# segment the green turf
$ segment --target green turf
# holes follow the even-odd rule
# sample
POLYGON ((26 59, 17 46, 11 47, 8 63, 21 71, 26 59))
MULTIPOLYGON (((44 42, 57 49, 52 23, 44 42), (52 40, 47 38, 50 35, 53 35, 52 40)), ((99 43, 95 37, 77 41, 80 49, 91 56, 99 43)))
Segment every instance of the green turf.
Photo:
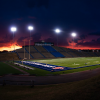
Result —
POLYGON ((53 59, 39 60, 30 60, 33 61, 43 63, 49 64, 62 66, 75 68, 76 67, 86 66, 89 65, 100 64, 100 57, 79 57, 77 58, 61 58, 53 59))
MULTIPOLYGON (((85 66, 95 64, 99 64, 100 63, 99 60, 100 58, 98 57, 82 57, 80 58, 65 58, 51 59, 36 60, 30 60, 32 61, 44 63, 56 65, 62 66, 73 67, 85 66), (87 64, 88 65, 85 64, 86 62, 87 64)), ((11 64, 14 66, 29 73, 30 75, 41 76, 55 75, 64 74, 76 72, 82 71, 95 69, 100 67, 100 65, 88 67, 81 68, 69 70, 62 71, 56 72, 50 72, 42 69, 36 68, 34 67, 35 70, 27 70, 27 69, 11 64)), ((31 67, 30 65, 29 67, 31 67)))
POLYGON ((7 63, 0 62, 0 75, 9 74, 23 74, 23 73, 16 69, 15 69, 12 67, 6 64, 7 63))

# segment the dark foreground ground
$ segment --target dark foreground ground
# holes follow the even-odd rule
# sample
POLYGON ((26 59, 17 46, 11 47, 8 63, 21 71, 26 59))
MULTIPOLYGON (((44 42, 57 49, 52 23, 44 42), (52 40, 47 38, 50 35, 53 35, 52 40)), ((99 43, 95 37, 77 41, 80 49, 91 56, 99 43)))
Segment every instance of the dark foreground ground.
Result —
POLYGON ((0 100, 100 100, 100 75, 96 75, 98 76, 95 76, 91 78, 84 80, 73 82, 64 83, 52 85, 36 85, 33 87, 30 86, 16 85, 15 86, 13 85, 0 86, 0 100))
POLYGON ((79 72, 72 73, 59 75, 45 76, 36 76, 22 75, 8 75, 0 77, 0 84, 6 83, 8 85, 30 85, 34 83, 34 85, 44 85, 55 84, 64 83, 78 81, 86 79, 93 77, 97 75, 100 75, 100 68, 95 68, 97 69, 90 70, 79 72))
POLYGON ((100 68, 97 68, 97 69, 86 71, 74 73, 69 74, 65 75, 51 76, 40 77, 28 76, 15 76, 7 75, 9 76, 0 77, 0 79, 1 83, 5 80, 9 83, 8 85, 4 85, 3 87, 2 83, 0 86, 0 100, 100 100, 100 68), (30 81, 31 83, 31 80, 35 80, 35 84, 34 86, 31 84, 26 86, 21 83, 22 84, 17 83, 16 85, 10 85, 14 82, 12 81, 30 81), (44 85, 46 84, 52 84, 54 85, 44 85), (12 82, 7 81, 7 79, 11 81, 12 82), (54 84, 55 83, 60 83, 58 84, 54 84))

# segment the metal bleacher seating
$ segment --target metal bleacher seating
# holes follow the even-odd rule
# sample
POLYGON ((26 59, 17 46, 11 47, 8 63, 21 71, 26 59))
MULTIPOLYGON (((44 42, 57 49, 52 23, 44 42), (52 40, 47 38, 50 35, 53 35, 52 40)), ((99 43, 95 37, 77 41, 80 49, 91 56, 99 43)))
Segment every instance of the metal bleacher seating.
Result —
MULTIPOLYGON (((33 58, 44 58, 43 55, 40 54, 37 50, 38 49, 36 49, 32 46, 30 46, 30 53, 33 58)), ((29 53, 29 47, 25 47, 27 50, 29 53)))
POLYGON ((95 57, 100 56, 100 52, 87 52, 79 50, 79 51, 74 49, 64 48, 65 47, 50 46, 30 46, 30 55, 29 52, 29 46, 27 46, 26 45, 25 50, 24 50, 24 47, 20 49, 18 49, 17 48, 16 53, 19 58, 19 59, 23 59, 24 57, 24 51, 25 51, 25 58, 29 59, 29 54, 31 59, 37 58, 35 59, 39 58, 43 58, 41 59, 45 58, 49 58, 64 57, 68 58, 73 57, 95 57))
POLYGON ((47 52, 47 50, 46 50, 41 46, 33 46, 40 52, 47 52))
POLYGON ((52 46, 55 50, 59 52, 66 57, 73 57, 71 55, 64 51, 61 47, 53 46, 52 46))
MULTIPOLYGON (((17 49, 16 51, 20 58, 23 59, 24 57, 24 48, 20 48, 22 49, 17 49)), ((29 59, 27 58, 29 58, 29 54, 25 49, 25 58, 29 59)), ((32 58, 31 55, 30 57, 32 58)))
POLYGON ((51 46, 42 46, 55 57, 65 57, 65 56, 61 54, 61 53, 57 51, 51 46))

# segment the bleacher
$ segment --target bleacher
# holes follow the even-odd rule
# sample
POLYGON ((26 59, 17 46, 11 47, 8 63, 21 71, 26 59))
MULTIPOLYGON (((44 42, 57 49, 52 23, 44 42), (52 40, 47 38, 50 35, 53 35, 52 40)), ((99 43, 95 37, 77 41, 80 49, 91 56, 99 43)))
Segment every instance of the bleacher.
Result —
POLYGON ((72 49, 61 47, 60 48, 73 57, 81 57, 79 55, 72 51, 70 50, 72 49))
POLYGON ((42 46, 55 57, 65 57, 65 56, 61 54, 61 53, 57 51, 51 46, 42 46))
POLYGON ((40 52, 49 52, 41 46, 33 46, 40 52))
POLYGON ((85 57, 93 57, 87 52, 82 52, 84 58, 85 57))
POLYGON ((59 52, 66 57, 72 57, 72 56, 59 47, 55 46, 52 46, 55 50, 59 52))
MULTIPOLYGON (((32 46, 30 46, 30 53, 37 53, 38 51, 32 46)), ((29 53, 29 47, 25 47, 27 50, 29 53)))
MULTIPOLYGON (((35 59, 39 58, 43 59, 44 58, 51 58, 64 57, 68 58, 73 57, 96 57, 100 56, 100 52, 90 52, 80 51, 73 49, 66 48, 62 47, 52 46, 30 46, 30 58, 33 59, 37 58, 35 59)), ((20 49, 18 49, 16 50, 16 54, 17 54, 19 58, 23 59, 24 57, 24 47, 20 49)), ((25 58, 29 59, 29 48, 27 45, 25 48, 25 58)))
POLYGON ((50 46, 42 46, 49 52, 57 52, 55 49, 50 46))
POLYGON ((94 53, 98 56, 100 56, 100 52, 96 52, 94 53))
POLYGON ((93 52, 88 52, 88 54, 89 54, 93 57, 94 57, 98 56, 93 52))
POLYGON ((47 52, 45 53, 41 53, 47 58, 54 58, 56 57, 51 54, 52 53, 47 52))
POLYGON ((63 51, 60 47, 56 46, 52 46, 55 50, 59 52, 63 52, 63 51))
MULTIPOLYGON (((20 48, 22 49, 17 49, 16 52, 22 60, 24 57, 24 48, 20 48)), ((27 51, 25 49, 25 58, 29 59, 29 55, 27 51)))
MULTIPOLYGON (((32 58, 45 58, 32 46, 30 46, 30 53, 32 58)), ((29 52, 29 47, 25 47, 28 52, 29 52)))

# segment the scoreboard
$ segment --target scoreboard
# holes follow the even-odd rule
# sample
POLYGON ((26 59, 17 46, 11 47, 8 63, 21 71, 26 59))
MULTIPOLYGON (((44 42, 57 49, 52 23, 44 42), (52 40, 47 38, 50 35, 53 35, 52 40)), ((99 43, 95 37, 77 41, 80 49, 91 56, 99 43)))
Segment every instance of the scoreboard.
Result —
POLYGON ((55 43, 47 42, 35 42, 34 45, 37 46, 53 46, 54 44, 55 43))

